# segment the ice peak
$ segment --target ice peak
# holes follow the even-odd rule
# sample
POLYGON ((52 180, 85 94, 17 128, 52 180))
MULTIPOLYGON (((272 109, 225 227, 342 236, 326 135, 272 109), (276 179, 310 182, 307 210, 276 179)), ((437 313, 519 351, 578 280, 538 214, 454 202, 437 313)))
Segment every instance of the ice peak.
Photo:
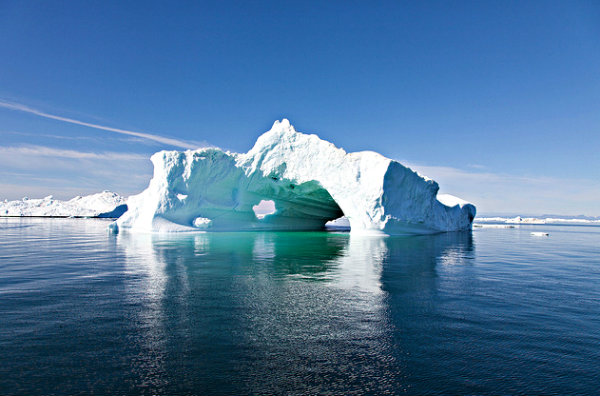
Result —
POLYGON ((304 135, 301 133, 296 131, 294 127, 290 124, 289 120, 284 118, 280 121, 276 120, 270 130, 262 134, 257 140, 253 148, 244 156, 251 156, 259 152, 271 149, 283 141, 293 141, 300 135, 304 135))
POLYGON ((281 121, 277 120, 274 123, 271 129, 262 135, 274 135, 282 137, 285 136, 291 136, 299 134, 289 120, 284 117, 281 121))
POLYGON ((295 132, 295 130, 287 118, 283 118, 281 121, 277 120, 274 123, 272 127, 272 131, 273 129, 284 130, 290 130, 290 129, 295 132))

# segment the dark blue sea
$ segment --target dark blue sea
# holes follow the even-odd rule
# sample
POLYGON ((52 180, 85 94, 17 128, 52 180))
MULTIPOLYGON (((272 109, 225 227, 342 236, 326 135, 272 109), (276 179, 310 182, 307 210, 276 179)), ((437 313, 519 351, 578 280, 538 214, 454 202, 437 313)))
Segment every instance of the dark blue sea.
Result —
POLYGON ((407 394, 412 395, 506 395, 510 394, 589 395, 600 394, 600 227, 564 226, 523 226, 512 229, 476 229, 472 232, 412 237, 360 237, 342 233, 222 233, 167 236, 108 234, 108 221, 87 219, 5 219, 0 219, 0 395, 146 394, 151 395, 313 395, 407 394), (531 236, 532 230, 549 232, 547 237, 531 236))

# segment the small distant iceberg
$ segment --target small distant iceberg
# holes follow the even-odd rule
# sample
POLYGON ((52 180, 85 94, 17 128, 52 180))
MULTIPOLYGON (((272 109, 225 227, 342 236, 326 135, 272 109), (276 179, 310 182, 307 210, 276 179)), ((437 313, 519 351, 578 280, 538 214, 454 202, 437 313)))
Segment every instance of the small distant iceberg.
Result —
POLYGON ((600 219, 589 218, 545 217, 538 218, 536 217, 525 217, 517 216, 515 217, 477 217, 475 220, 476 224, 487 223, 521 224, 526 225, 528 224, 533 225, 586 225, 600 225, 600 219))
POLYGON ((0 216, 21 217, 87 217, 110 218, 117 218, 127 211, 127 199, 113 192, 108 191, 104 191, 99 193, 86 196, 79 196, 67 201, 54 199, 51 195, 41 199, 30 199, 26 197, 21 200, 9 201, 0 202, 0 216))
POLYGON ((344 217, 353 233, 386 235, 427 234, 449 231, 470 230, 476 213, 475 205, 450 195, 438 195, 438 184, 395 161, 371 151, 349 153, 316 136, 297 132, 286 119, 274 123, 272 129, 260 136, 251 150, 243 155, 213 148, 183 151, 161 151, 151 157, 154 167, 154 174, 147 190, 128 199, 129 210, 111 226, 112 231, 126 230, 146 232, 200 231, 283 230, 320 230, 330 221, 344 217), (272 210, 260 212, 256 209, 270 204, 272 210))
POLYGON ((534 236, 549 236, 549 233, 547 232, 531 232, 531 235, 534 236))
POLYGON ((544 219, 532 218, 522 218, 521 216, 517 216, 517 217, 509 219, 506 220, 506 223, 513 224, 546 224, 546 222, 544 219))
POLYGON ((474 229, 475 228, 505 228, 503 229, 510 228, 515 228, 515 226, 514 225, 504 224, 478 224, 477 223, 473 224, 474 229))

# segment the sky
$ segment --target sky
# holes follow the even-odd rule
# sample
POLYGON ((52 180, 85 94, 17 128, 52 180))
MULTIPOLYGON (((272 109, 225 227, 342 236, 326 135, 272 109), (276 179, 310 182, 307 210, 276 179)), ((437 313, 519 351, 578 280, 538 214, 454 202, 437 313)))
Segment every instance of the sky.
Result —
POLYGON ((53 196, 63 199, 108 189, 129 196, 145 189, 153 171, 148 157, 156 151, 214 146, 243 153, 277 120, 287 117, 299 132, 314 133, 349 151, 373 150, 394 159, 438 181, 441 192, 453 194, 475 203, 480 214, 551 214, 600 216, 600 3, 592 1, 410 2, 301 1, 247 2, 103 2, 0 1, 0 199, 53 196))

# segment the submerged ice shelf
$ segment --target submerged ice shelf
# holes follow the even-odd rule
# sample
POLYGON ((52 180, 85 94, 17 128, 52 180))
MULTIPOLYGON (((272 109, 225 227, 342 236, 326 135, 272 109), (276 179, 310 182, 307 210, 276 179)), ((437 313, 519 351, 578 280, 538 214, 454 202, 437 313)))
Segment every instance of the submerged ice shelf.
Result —
POLYGON ((233 153, 214 148, 183 151, 162 151, 153 155, 154 173, 147 190, 128 199, 129 210, 111 226, 113 230, 129 229, 133 231, 252 230, 321 230, 327 222, 344 216, 349 220, 352 233, 397 234, 423 234, 470 229, 476 212, 474 205, 449 195, 438 195, 438 184, 395 161, 369 151, 349 153, 314 135, 299 133, 286 119, 274 123, 272 129, 260 136, 251 150, 243 154, 233 153), (274 213, 257 216, 253 209, 262 201, 272 202, 274 213))

